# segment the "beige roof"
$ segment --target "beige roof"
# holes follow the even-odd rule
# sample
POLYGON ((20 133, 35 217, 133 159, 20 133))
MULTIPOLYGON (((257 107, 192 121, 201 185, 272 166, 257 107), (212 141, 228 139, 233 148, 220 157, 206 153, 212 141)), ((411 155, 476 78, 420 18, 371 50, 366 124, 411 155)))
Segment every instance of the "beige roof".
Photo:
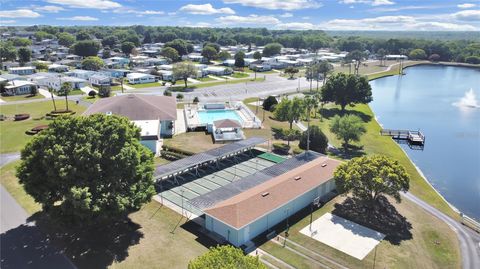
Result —
POLYGON ((101 99, 96 102, 87 109, 83 114, 88 115, 99 113, 109 113, 126 116, 131 120, 176 120, 177 116, 176 109, 176 102, 175 98, 166 96, 143 95, 139 94, 128 94, 101 99))
POLYGON ((213 123, 216 128, 239 128, 243 126, 236 120, 228 119, 223 119, 221 120, 217 120, 213 122, 213 123))
POLYGON ((205 213, 237 229, 239 229, 281 206, 312 189, 333 178, 334 169, 342 162, 323 156, 272 179, 219 203, 213 207, 205 210, 205 213), (296 177, 302 177, 298 180, 295 180, 296 177), (267 192, 269 194, 264 196, 267 192))

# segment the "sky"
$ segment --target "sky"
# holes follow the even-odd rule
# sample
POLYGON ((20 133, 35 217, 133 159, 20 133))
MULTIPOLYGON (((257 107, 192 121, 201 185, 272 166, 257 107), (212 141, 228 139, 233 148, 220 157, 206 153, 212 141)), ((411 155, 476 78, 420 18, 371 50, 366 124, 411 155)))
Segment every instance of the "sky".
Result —
POLYGON ((429 31, 480 31, 480 0, 461 1, 456 0, 290 0, 125 0, 0 0, 0 26, 19 25, 104 25, 115 26, 138 25, 206 27, 265 27, 271 29, 281 29, 304 30, 310 29, 331 30, 406 30, 429 31))

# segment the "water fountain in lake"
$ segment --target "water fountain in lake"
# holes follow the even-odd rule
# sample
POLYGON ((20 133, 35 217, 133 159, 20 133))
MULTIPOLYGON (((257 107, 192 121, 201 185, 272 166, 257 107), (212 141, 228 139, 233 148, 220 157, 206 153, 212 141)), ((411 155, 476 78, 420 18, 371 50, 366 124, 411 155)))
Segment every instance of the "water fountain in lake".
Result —
POLYGON ((453 105, 460 107, 479 108, 480 108, 480 105, 472 88, 470 90, 466 92, 464 96, 457 102, 453 103, 453 105))

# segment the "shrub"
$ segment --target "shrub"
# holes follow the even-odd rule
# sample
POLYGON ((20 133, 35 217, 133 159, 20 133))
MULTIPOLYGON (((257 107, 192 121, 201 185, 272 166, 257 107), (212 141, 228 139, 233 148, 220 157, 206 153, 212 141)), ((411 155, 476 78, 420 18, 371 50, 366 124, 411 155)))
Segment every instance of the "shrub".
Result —
POLYGON ((466 57, 465 60, 466 63, 475 64, 480 64, 480 57, 476 56, 468 56, 470 57, 466 57))
MULTIPOLYGON (((326 153, 326 149, 328 145, 328 139, 318 126, 310 126, 310 150, 312 150, 321 153, 326 153)), ((303 132, 300 138, 299 148, 302 149, 306 150, 307 148, 307 136, 308 132, 306 131, 304 132, 303 132)))
POLYGON ((111 93, 111 87, 109 86, 102 85, 98 91, 98 96, 102 98, 109 97, 111 93))
POLYGON ((88 94, 88 96, 92 97, 92 98, 96 96, 97 93, 95 91, 91 90, 88 94))
POLYGON ((431 61, 435 62, 440 60, 441 56, 440 58, 440 55, 436 54, 431 54, 433 55, 430 55, 428 59, 431 61))
POLYGON ((194 104, 199 103, 199 99, 200 98, 196 97, 193 99, 193 103, 196 103, 194 104))
POLYGON ((297 155, 302 153, 304 151, 302 149, 295 147, 292 151, 294 155, 297 155))
POLYGON ((172 92, 169 90, 165 90, 164 92, 164 96, 172 96, 172 92))
POLYGON ((180 93, 176 95, 176 99, 181 100, 184 98, 184 95, 180 93))
POLYGON ((273 111, 275 105, 279 103, 278 102, 277 99, 273 96, 269 96, 264 100, 262 105, 264 109, 269 111, 273 111))
POLYGON ((278 154, 287 155, 290 149, 290 146, 286 144, 280 143, 273 143, 273 151, 278 154))

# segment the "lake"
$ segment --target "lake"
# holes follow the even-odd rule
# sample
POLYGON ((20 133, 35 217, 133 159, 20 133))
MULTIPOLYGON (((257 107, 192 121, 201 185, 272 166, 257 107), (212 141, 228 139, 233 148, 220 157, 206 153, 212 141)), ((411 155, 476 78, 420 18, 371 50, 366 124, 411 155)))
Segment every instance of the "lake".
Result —
POLYGON ((400 143, 401 147, 405 150, 410 158, 420 169, 428 180, 442 195, 451 204, 465 214, 480 220, 480 108, 479 104, 480 88, 480 69, 461 67, 425 65, 406 68, 404 76, 395 76, 378 79, 370 82, 372 88, 374 101, 370 105, 374 112, 379 123, 386 129, 398 129, 421 130, 425 136, 425 147, 421 150, 412 149, 406 144, 400 143))

